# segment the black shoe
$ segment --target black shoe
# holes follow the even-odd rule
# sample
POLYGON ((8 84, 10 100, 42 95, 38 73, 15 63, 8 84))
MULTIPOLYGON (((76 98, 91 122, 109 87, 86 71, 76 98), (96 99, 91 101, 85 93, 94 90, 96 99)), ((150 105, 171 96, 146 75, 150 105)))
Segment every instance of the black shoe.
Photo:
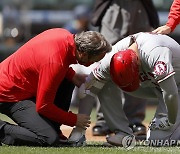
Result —
POLYGON ((92 132, 93 136, 105 136, 112 133, 112 132, 109 128, 106 123, 103 122, 103 123, 96 124, 92 129, 92 132))
POLYGON ((136 140, 145 140, 146 138, 146 127, 142 124, 137 123, 137 124, 130 125, 130 127, 131 127, 136 138, 136 140))

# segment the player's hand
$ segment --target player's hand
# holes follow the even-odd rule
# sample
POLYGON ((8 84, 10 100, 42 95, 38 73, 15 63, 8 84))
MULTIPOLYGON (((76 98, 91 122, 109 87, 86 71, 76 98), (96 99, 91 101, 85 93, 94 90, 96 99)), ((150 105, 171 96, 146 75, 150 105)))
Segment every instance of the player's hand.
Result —
POLYGON ((76 126, 81 128, 85 129, 90 126, 90 122, 91 124, 90 120, 90 116, 83 114, 77 114, 77 119, 76 126))
POLYGON ((150 124, 149 128, 152 130, 158 130, 156 129, 163 130, 168 130, 174 125, 170 123, 168 119, 168 117, 163 117, 161 118, 154 118, 150 124))
POLYGON ((169 26, 165 25, 164 25, 162 26, 161 26, 156 29, 152 31, 153 33, 162 34, 167 34, 171 33, 171 28, 169 26))

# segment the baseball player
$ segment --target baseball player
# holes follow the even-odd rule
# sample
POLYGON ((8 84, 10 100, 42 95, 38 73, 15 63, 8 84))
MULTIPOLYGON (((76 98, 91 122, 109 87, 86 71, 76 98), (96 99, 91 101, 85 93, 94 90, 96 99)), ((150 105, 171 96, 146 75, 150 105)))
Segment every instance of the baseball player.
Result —
POLYGON ((110 128, 116 134, 107 138, 108 143, 122 147, 122 140, 125 136, 134 134, 129 127, 129 123, 124 113, 121 100, 117 100, 116 95, 119 91, 119 87, 124 91, 133 96, 145 98, 157 98, 159 102, 155 115, 149 127, 147 138, 150 140, 176 140, 180 138, 180 133, 177 128, 180 126, 180 102, 179 98, 180 72, 180 50, 179 52, 180 47, 178 43, 168 36, 159 34, 145 33, 141 32, 127 37, 115 44, 111 52, 103 58, 100 65, 95 69, 92 72, 88 77, 85 82, 80 88, 80 97, 82 98, 87 94, 97 94, 97 95, 102 106, 103 113, 110 128))

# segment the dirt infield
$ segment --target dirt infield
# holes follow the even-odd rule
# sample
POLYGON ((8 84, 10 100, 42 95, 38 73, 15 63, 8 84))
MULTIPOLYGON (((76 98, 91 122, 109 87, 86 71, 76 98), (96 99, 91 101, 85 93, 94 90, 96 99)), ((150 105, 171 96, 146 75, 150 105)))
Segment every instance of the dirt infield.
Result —
MULTIPOLYGON (((94 125, 95 124, 91 124, 91 126, 87 129, 86 133, 86 137, 87 141, 106 141, 106 137, 104 136, 93 136, 92 133, 92 128, 94 125)), ((66 137, 69 137, 70 132, 72 131, 72 127, 67 126, 63 125, 61 128, 61 129, 63 133, 66 137)), ((147 126, 146 127, 147 129, 148 125, 147 123, 143 123, 147 126)))
MULTIPOLYGON (((92 136, 92 127, 95 125, 93 124, 87 129, 86 133, 86 137, 87 141, 106 141, 105 136, 100 137, 98 136, 92 136)), ((65 136, 68 137, 71 131, 72 131, 72 127, 64 126, 64 124, 61 128, 62 131, 65 136)))

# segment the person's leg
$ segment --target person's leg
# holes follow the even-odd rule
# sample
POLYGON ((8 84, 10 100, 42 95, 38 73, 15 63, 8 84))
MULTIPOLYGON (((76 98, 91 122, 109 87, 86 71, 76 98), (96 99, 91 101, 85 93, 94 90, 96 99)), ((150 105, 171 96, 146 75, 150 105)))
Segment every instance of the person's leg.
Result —
POLYGON ((17 125, 8 123, 9 122, 1 121, 0 124, 0 139, 2 143, 9 145, 16 145, 23 146, 21 145, 34 146, 47 146, 54 145, 58 142, 58 137, 57 133, 50 122, 42 117, 36 112, 35 108, 35 104, 33 101, 29 100, 25 100, 17 103, 1 103, 0 109, 1 113, 5 114, 17 123, 17 125))
MULTIPOLYGON (((178 111, 176 123, 176 128, 172 135, 171 135, 170 139, 175 140, 180 140, 180 103, 179 101, 178 107, 178 111)), ((180 98, 180 85, 178 88, 179 96, 179 100, 180 98)))
MULTIPOLYGON (((121 92, 117 95, 121 95, 118 97, 123 97, 122 100, 124 105, 123 108, 126 115, 130 123, 130 127, 133 129, 134 135, 138 136, 139 135, 144 135, 144 139, 145 138, 146 132, 146 128, 142 123, 145 117, 146 101, 145 99, 137 98, 133 96, 131 96, 125 93, 121 94, 121 92)), ((97 104, 97 121, 94 127, 93 128, 93 135, 96 136, 104 136, 111 133, 111 132, 108 126, 107 125, 102 112, 101 109, 100 104, 97 104)))
POLYGON ((123 104, 122 106, 121 96, 118 94, 122 92, 120 90, 112 81, 108 82, 98 94, 99 101, 100 101, 103 113, 106 121, 108 125, 112 132, 123 132, 126 134, 132 134, 132 131, 129 126, 129 122, 123 110, 123 104))
MULTIPOLYGON (((146 127, 142 124, 144 123, 142 123, 145 117, 145 113, 146 105, 147 104, 145 99, 143 99, 128 95, 129 94, 124 93, 124 104, 123 108, 126 115, 130 123, 130 127, 133 129, 134 135, 138 136, 139 135, 146 135, 146 127)), ((144 137, 145 139, 145 136, 144 137)))
POLYGON ((99 101, 100 101, 102 110, 107 124, 111 131, 115 133, 115 135, 108 137, 107 140, 110 144, 117 145, 121 145, 122 147, 122 139, 126 136, 133 135, 132 129, 129 126, 129 122, 123 110, 123 107, 121 97, 119 94, 121 93, 120 89, 112 82, 108 82, 103 88, 98 95, 99 101))
MULTIPOLYGON (((163 143, 167 142, 170 143, 172 139, 173 140, 179 140, 180 138, 179 132, 180 120, 180 105, 178 105, 178 112, 176 122, 169 130, 161 130, 155 129, 157 130, 151 130, 149 127, 147 134, 147 139, 151 141, 152 141, 150 145, 153 146, 163 146, 163 143), (157 142, 160 141, 162 142, 157 142)), ((161 118, 165 116, 166 118, 167 114, 167 106, 165 105, 163 97, 161 92, 157 90, 155 92, 159 99, 159 103, 154 117, 157 118, 161 118)))
MULTIPOLYGON (((45 117, 41 116, 36 112, 35 108, 35 99, 34 101, 28 100, 24 100, 26 101, 21 101, 17 103, 1 103, 0 106, 0 112, 7 115, 8 116, 15 121, 18 125, 9 124, 9 123, 2 121, 0 121, 0 141, 4 143, 4 144, 13 145, 18 145, 39 146, 55 146, 59 144, 59 138, 62 134, 59 128, 60 124, 58 124, 55 122, 48 120, 45 117)), ((72 93, 74 86, 71 82, 65 79, 59 87, 55 98, 55 102, 54 102, 58 107, 64 109, 62 110, 68 111, 70 104, 72 93)))
MULTIPOLYGON (((71 145, 72 146, 73 146, 77 147, 86 145, 86 136, 85 138, 86 129, 85 129, 78 127, 74 127, 69 136, 68 141, 71 145)), ((96 98, 93 97, 89 95, 88 95, 84 98, 79 100, 78 113, 81 114, 85 114, 90 116, 91 113, 93 108, 94 104, 96 98)))
POLYGON ((112 133, 112 132, 107 125, 106 120, 105 122, 104 116, 102 111, 101 106, 99 101, 96 101, 96 109, 97 117, 96 115, 97 120, 95 124, 92 129, 92 132, 93 136, 105 136, 111 133, 112 133))
MULTIPOLYGON (((176 141, 180 140, 180 101, 178 104, 178 112, 176 120, 176 122, 171 129, 166 131, 158 130, 148 130, 148 134, 147 138, 150 140, 157 140, 159 139, 171 141, 170 140, 176 141)), ((167 115, 167 108, 164 102, 162 95, 161 94, 161 99, 160 99, 158 107, 156 111, 155 117, 158 118, 162 116, 163 115, 167 115)), ((180 97, 180 87, 178 87, 179 93, 179 99, 180 97)), ((158 90, 157 93, 158 95, 158 90)), ((159 94, 160 96, 160 93, 159 94)))

